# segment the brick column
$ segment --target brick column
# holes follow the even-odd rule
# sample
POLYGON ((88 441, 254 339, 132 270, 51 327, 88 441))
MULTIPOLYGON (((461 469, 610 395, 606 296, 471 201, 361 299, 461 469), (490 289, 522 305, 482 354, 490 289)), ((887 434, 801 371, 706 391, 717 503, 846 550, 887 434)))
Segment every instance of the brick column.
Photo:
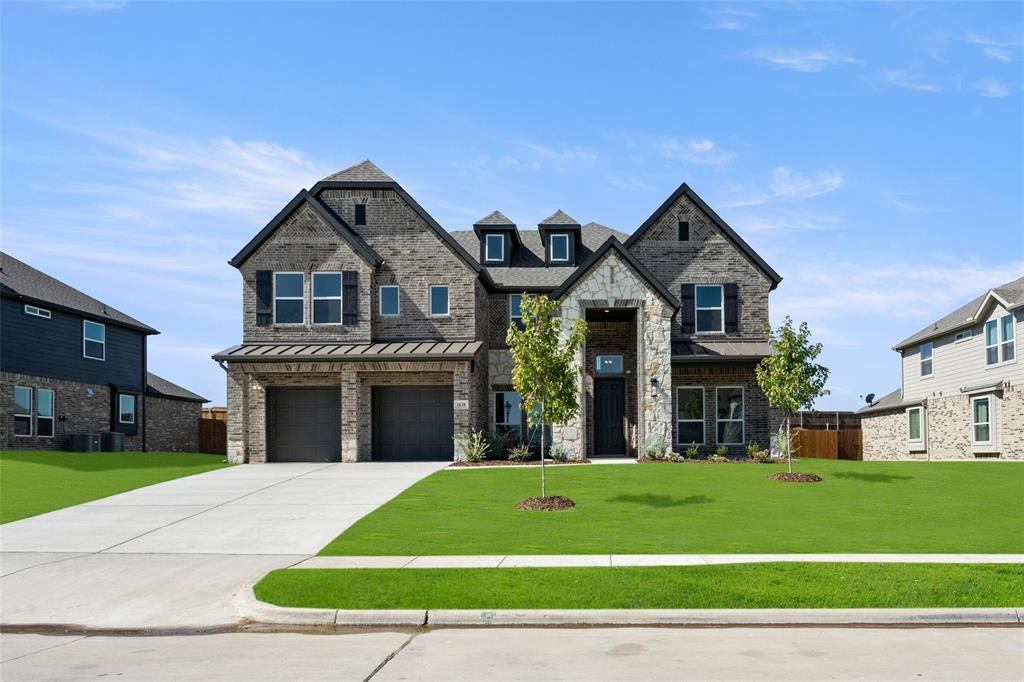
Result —
MULTIPOLYGON (((465 362, 453 371, 453 397, 455 401, 464 401, 471 402, 471 395, 472 379, 469 369, 469 362, 465 362)), ((474 429, 473 415, 469 409, 455 409, 453 413, 453 431, 455 435, 469 432, 474 429)), ((453 441, 453 455, 455 460, 465 460, 465 453, 453 441)))
POLYGON ((359 376, 353 365, 343 365, 341 372, 341 458, 343 462, 356 462, 360 460, 359 436, 360 432, 360 408, 369 409, 368 405, 362 407, 359 389, 359 376))
POLYGON ((266 390, 264 384, 254 376, 247 375, 247 407, 246 411, 248 427, 248 462, 253 463, 265 463, 267 459, 266 428, 266 390))
POLYGON ((230 367, 226 374, 227 388, 227 456, 229 461, 235 463, 246 463, 246 375, 240 370, 230 367))

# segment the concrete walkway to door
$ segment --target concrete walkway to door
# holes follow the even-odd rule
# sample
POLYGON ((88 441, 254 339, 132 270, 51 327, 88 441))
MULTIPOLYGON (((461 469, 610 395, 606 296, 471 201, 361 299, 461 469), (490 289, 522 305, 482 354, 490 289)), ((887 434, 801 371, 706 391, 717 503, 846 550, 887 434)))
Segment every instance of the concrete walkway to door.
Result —
POLYGON ((446 462, 241 465, 166 482, 0 526, 0 622, 4 625, 68 624, 94 628, 134 628, 225 625, 237 621, 232 595, 243 585, 254 582, 271 569, 289 566, 308 558, 353 523, 428 474, 447 466, 446 462))

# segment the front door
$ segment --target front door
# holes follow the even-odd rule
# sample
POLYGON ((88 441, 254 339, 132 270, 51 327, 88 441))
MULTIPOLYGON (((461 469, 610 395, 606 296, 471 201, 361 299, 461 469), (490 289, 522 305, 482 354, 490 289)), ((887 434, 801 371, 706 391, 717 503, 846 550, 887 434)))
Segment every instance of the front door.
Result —
POLYGON ((594 406, 595 455, 626 455, 624 426, 625 408, 625 378, 600 378, 594 380, 595 408, 594 406))

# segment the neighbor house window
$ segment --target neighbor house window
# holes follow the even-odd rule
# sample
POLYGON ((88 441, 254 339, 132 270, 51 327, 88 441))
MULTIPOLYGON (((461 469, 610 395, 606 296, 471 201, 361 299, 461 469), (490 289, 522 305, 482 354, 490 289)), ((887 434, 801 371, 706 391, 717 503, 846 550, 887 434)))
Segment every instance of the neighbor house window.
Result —
POLYGON ((517 442, 522 442, 522 419, 521 400, 519 394, 513 391, 500 391, 494 393, 495 432, 506 432, 514 435, 517 442))
POLYGON ((553 234, 550 238, 551 262, 568 262, 569 258, 569 235, 563 234, 553 234))
POLYGON ((723 311, 723 287, 719 285, 699 285, 695 287, 696 311, 696 332, 724 332, 723 322, 724 318, 723 311))
POLYGON ((1014 332, 1014 322, 1012 313, 1000 318, 1001 342, 1000 350, 1001 354, 1001 361, 1006 362, 1014 359, 1015 355, 1014 332))
POLYGON ((359 226, 366 225, 366 204, 355 204, 354 211, 354 219, 355 225, 359 226))
POLYGON ((722 444, 744 444, 744 390, 742 386, 729 386, 716 388, 717 412, 717 443, 722 444))
POLYGON ((312 273, 313 317, 313 324, 342 324, 342 273, 319 273, 312 273))
POLYGON ((623 372, 623 356, 619 355, 597 355, 595 363, 595 372, 599 374, 619 374, 623 372))
POLYGON ((54 391, 50 389, 38 389, 37 394, 37 411, 36 432, 38 436, 45 437, 52 437, 54 434, 54 391))
POLYGON ((931 376, 933 372, 933 351, 934 349, 932 341, 921 345, 919 353, 920 357, 920 375, 923 377, 931 376))
POLYGON ((379 307, 381 316, 398 316, 400 312, 399 293, 399 287, 396 285, 384 285, 379 288, 379 307))
POLYGON ((19 386, 14 387, 15 406, 14 413, 14 435, 19 436, 32 436, 32 388, 19 386))
POLYGON ((135 418, 136 396, 128 394, 119 394, 118 398, 119 416, 119 422, 123 424, 135 424, 135 418))
POLYGON ((998 324, 996 320, 988 320, 985 325, 986 357, 986 364, 990 365, 999 363, 998 334, 998 324))
POLYGON ((281 324, 300 325, 304 323, 304 273, 283 272, 274 274, 274 324, 281 324))
POLYGON ((1013 360, 1015 356, 1015 336, 1013 314, 1008 314, 996 320, 990 320, 985 323, 986 355, 986 365, 992 365, 1013 360))
POLYGON ((493 262, 499 262, 504 260, 504 235, 500 234, 487 234, 485 237, 485 260, 493 262))
POLYGON ((101 360, 105 360, 105 325, 84 319, 83 324, 83 353, 84 357, 92 359, 101 360))
POLYGON ((912 443, 921 443, 923 440, 923 411, 921 407, 912 407, 907 410, 908 441, 912 443))
POLYGON ((24 312, 29 315, 35 316, 46 319, 51 319, 51 312, 52 311, 35 306, 26 304, 24 307, 24 312))
POLYGON ((989 444, 992 442, 991 435, 991 397, 972 398, 973 436, 973 442, 977 444, 989 444))
POLYGON ((969 340, 973 337, 973 330, 969 329, 958 333, 955 336, 955 343, 958 343, 969 340))
POLYGON ((523 330, 524 326, 521 309, 523 296, 522 294, 511 294, 509 297, 509 323, 515 325, 519 330, 523 330))
POLYGON ((704 399, 704 387, 679 387, 677 391, 677 442, 684 445, 694 443, 705 444, 704 399))
POLYGON ((446 285, 431 285, 429 288, 429 314, 432 316, 445 316, 449 315, 449 287, 446 285))
POLYGON ((689 241, 690 236, 689 223, 688 221, 678 221, 678 241, 689 241))

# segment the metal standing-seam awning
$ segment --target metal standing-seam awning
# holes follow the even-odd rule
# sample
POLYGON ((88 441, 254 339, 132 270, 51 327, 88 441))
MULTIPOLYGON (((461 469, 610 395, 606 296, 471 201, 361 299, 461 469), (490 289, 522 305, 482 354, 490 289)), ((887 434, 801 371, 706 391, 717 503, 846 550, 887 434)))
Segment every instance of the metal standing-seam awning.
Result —
POLYGON ((672 342, 672 361, 677 362, 700 362, 723 361, 729 362, 758 361, 763 358, 775 354, 769 343, 762 341, 704 340, 698 341, 678 340, 672 342))
POLYGON ((462 341, 452 342, 415 340, 407 341, 357 344, 343 343, 242 344, 231 347, 212 356, 216 361, 242 362, 306 361, 304 360, 324 361, 452 360, 472 359, 483 344, 479 341, 462 341))

